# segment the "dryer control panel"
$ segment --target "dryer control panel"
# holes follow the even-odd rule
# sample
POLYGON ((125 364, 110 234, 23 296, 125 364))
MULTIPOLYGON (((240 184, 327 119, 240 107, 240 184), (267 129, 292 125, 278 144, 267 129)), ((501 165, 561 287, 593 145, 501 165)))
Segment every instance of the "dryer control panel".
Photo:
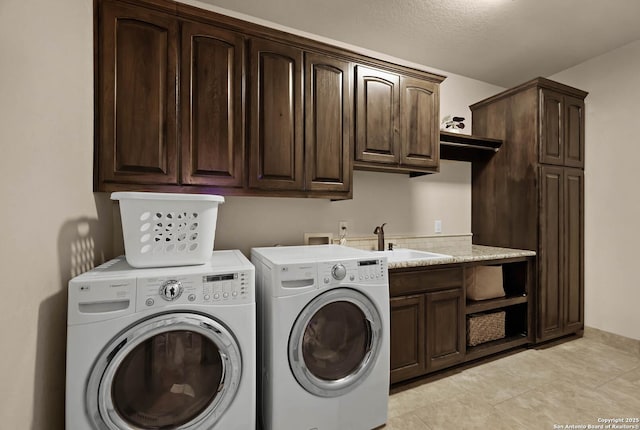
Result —
POLYGON ((254 273, 250 271, 232 271, 234 272, 184 276, 137 278, 137 291, 136 310, 141 310, 181 304, 188 305, 231 305, 254 302, 254 273))

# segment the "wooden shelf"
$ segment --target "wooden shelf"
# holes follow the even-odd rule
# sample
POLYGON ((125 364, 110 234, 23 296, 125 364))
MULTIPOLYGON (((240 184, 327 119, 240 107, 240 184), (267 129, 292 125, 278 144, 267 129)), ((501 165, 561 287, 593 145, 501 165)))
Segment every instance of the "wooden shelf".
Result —
POLYGON ((528 344, 529 340, 527 334, 518 334, 516 335, 497 340, 488 342, 475 346, 468 346, 466 351, 465 362, 470 361, 493 354, 528 344))
POLYGON ((498 298, 479 301, 467 300, 466 305, 466 314, 469 314, 497 309, 528 302, 528 296, 511 296, 509 297, 504 297, 498 298))
POLYGON ((489 157, 499 150, 503 143, 503 140, 463 134, 440 131, 440 158, 444 159, 462 161, 472 161, 489 157))

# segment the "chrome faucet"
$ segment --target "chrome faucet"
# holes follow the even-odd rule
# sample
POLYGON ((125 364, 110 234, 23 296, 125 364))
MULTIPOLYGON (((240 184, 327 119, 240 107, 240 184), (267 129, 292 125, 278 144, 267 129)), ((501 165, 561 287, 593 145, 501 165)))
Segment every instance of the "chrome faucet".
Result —
POLYGON ((387 223, 384 223, 380 226, 376 226, 373 233, 377 235, 378 237, 378 251, 384 251, 384 231, 383 229, 386 224, 387 223))

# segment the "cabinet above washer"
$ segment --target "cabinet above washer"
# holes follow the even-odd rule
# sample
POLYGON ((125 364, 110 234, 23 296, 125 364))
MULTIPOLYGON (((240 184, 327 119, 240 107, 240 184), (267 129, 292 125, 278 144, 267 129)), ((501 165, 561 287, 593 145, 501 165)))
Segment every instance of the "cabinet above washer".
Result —
MULTIPOLYGON (((383 154, 385 144, 399 157, 392 170, 438 171, 437 129, 439 84, 444 77, 349 50, 168 0, 97 0, 96 5, 96 66, 94 190, 99 191, 145 190, 150 191, 350 199, 356 135, 363 135, 369 152, 383 154), (381 94, 379 81, 371 82, 371 100, 362 102, 363 91, 354 85, 354 73, 367 70, 393 77, 393 87, 381 94), (379 120, 388 121, 381 126, 373 124, 379 120)), ((365 168, 386 169, 389 165, 377 162, 365 168)))

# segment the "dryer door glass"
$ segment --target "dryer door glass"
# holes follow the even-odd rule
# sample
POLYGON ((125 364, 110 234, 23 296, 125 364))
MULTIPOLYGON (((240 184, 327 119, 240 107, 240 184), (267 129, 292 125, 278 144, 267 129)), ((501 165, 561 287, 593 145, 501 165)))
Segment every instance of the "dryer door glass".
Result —
POLYGON ((369 374, 376 362, 381 346, 382 323, 380 313, 368 297, 358 291, 347 288, 337 288, 322 294, 310 302, 299 315, 294 325, 289 342, 289 359, 291 368, 296 379, 310 393, 325 397, 334 397, 342 395, 358 386, 369 374))
POLYGON ((143 429, 173 427, 185 424, 201 414, 209 405, 218 391, 222 381, 223 366, 219 349, 211 340, 197 333, 183 330, 162 333, 149 338, 134 348, 124 359, 116 371, 112 386, 112 399, 117 412, 125 421, 143 429))
POLYGON ((148 429, 170 428, 175 429, 197 429, 212 428, 231 403, 237 391, 242 374, 242 361, 239 347, 233 335, 221 324, 212 318, 197 314, 182 313, 160 315, 143 321, 132 327, 116 338, 104 351, 91 372, 87 386, 86 395, 87 408, 96 428, 121 429, 125 428, 148 429))

